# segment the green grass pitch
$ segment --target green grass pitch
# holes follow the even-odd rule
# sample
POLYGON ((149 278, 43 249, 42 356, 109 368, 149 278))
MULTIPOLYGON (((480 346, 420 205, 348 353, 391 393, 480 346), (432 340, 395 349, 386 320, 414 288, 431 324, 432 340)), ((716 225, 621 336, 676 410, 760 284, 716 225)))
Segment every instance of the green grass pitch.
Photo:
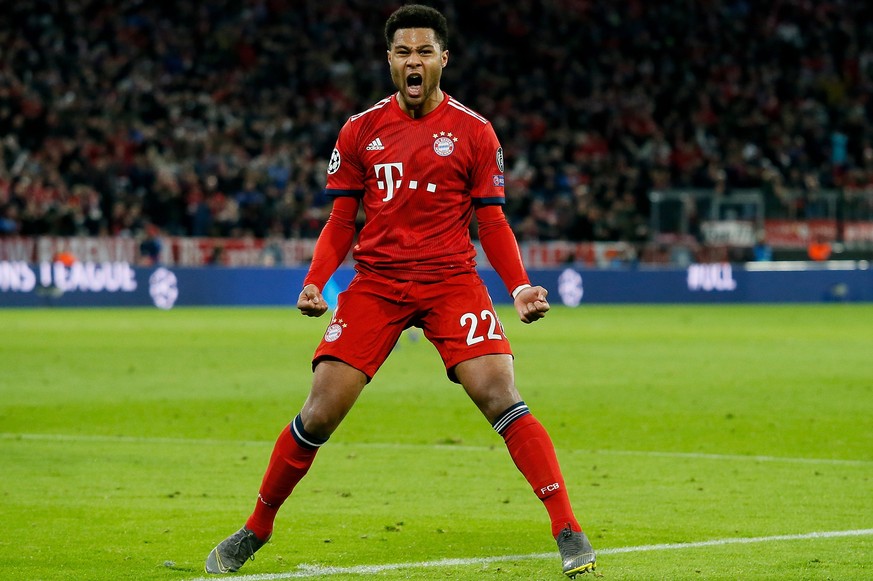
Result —
MULTIPOLYGON (((873 579, 873 305, 836 304, 781 306, 607 306, 554 309, 545 320, 525 327, 507 307, 499 310, 516 353, 517 382, 529 406, 552 434, 576 512, 599 553, 597 575, 609 580, 668 579, 873 579)), ((300 408, 310 383, 309 359, 327 321, 306 319, 290 309, 0 310, 0 578, 22 580, 191 580, 203 577, 203 561, 210 548, 241 525, 251 508, 275 437, 300 408)), ((560 564, 544 510, 513 465, 500 440, 462 392, 445 378, 438 356, 427 341, 407 333, 280 513, 273 539, 239 574, 243 579, 561 579, 560 564)))

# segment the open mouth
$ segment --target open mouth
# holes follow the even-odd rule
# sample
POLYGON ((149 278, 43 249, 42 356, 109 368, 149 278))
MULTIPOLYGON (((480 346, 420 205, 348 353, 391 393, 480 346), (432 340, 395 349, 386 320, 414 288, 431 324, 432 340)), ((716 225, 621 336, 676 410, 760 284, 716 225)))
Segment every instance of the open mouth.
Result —
POLYGON ((421 96, 422 92, 422 87, 423 79, 421 75, 417 73, 414 73, 407 76, 406 81, 408 94, 412 97, 416 97, 421 96))

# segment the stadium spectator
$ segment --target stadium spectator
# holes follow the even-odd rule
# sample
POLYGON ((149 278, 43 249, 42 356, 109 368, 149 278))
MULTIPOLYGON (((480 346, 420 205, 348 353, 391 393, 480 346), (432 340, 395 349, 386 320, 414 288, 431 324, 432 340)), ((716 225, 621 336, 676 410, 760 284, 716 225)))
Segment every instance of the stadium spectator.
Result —
POLYGON ((773 250, 770 244, 767 243, 766 238, 763 232, 758 232, 756 236, 756 241, 752 248, 752 256, 754 261, 759 262, 767 262, 773 260, 773 250))
POLYGON ((808 244, 807 253, 810 260, 817 261, 825 261, 829 259, 832 253, 832 244, 823 236, 817 236, 808 244))
MULTIPOLYGON (((520 238, 646 240, 650 190, 654 187, 711 187, 726 195, 738 188, 764 188, 770 216, 802 217, 819 211, 808 197, 845 175, 847 216, 873 211, 872 102, 868 97, 873 87, 873 6, 850 0, 759 2, 739 0, 640 2, 557 0, 504 3, 472 0, 444 3, 444 12, 466 42, 446 80, 470 79, 477 90, 456 96, 492 119, 507 152, 510 221, 520 238), (584 183, 591 194, 581 213, 608 224, 595 229, 584 225, 574 189, 584 183)), ((209 236, 266 235, 280 222, 283 236, 316 236, 326 218, 321 190, 332 137, 347 117, 390 89, 378 45, 369 41, 351 48, 390 8, 373 0, 345 3, 275 0, 153 3, 97 0, 33 1, 5 5, 0 29, 0 235, 138 235, 149 222, 171 235, 209 236)))
POLYGON ((153 224, 147 224, 145 228, 145 235, 139 245, 139 264, 142 266, 154 266, 160 264, 162 245, 159 228, 153 224))

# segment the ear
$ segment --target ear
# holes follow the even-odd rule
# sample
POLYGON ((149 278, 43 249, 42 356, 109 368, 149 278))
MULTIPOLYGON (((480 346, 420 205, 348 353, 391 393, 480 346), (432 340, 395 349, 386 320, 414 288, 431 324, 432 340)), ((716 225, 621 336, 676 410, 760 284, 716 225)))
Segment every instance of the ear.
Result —
POLYGON ((441 55, 441 61, 443 69, 447 64, 449 59, 449 52, 448 50, 444 50, 441 55))

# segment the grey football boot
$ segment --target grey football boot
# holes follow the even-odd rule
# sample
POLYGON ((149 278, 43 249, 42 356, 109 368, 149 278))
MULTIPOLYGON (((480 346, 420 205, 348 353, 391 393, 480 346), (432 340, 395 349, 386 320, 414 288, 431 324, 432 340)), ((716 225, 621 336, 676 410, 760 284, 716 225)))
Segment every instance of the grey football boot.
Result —
POLYGON ((563 573, 572 579, 578 574, 586 573, 595 569, 596 565, 595 553, 587 537, 584 532, 574 532, 569 527, 563 529, 556 538, 563 565, 563 573))
POLYGON ((206 572, 212 574, 224 574, 238 571, 241 566, 249 559, 254 560, 254 553, 269 541, 269 537, 262 541, 249 529, 244 527, 217 545, 209 554, 205 563, 206 572))

